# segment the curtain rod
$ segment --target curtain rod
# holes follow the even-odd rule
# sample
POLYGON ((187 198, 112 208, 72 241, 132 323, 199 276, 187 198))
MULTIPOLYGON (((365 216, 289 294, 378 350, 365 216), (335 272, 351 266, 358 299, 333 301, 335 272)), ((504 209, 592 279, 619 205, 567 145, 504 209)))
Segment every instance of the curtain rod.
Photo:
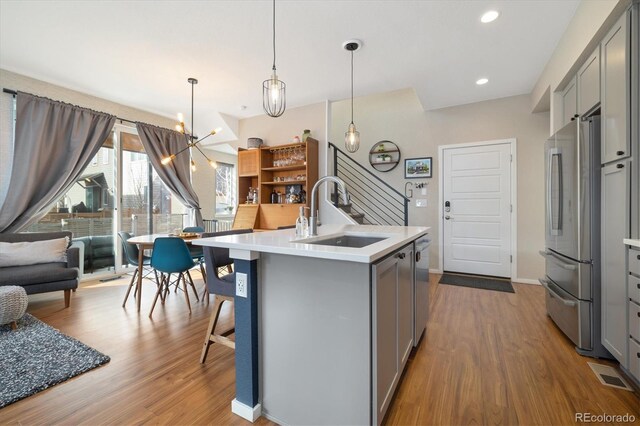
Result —
MULTIPOLYGON (((17 91, 5 88, 3 88, 3 93, 9 94, 16 98, 17 95, 17 91)), ((116 116, 115 117, 116 119, 121 121, 122 123, 123 121, 134 124, 138 123, 138 121, 128 120, 130 119, 123 118, 116 116)))

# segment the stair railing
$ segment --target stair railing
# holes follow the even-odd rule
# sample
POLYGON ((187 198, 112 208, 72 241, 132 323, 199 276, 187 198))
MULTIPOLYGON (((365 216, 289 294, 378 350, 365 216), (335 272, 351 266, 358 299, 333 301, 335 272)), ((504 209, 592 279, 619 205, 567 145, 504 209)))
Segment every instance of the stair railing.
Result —
MULTIPOLYGON (((364 215, 363 224, 384 225, 408 225, 408 211, 409 199, 355 160, 335 145, 329 141, 329 148, 333 150, 333 174, 345 181, 350 196, 351 210, 359 215, 364 215)), ((339 197, 340 192, 338 186, 334 184, 334 192, 332 196, 332 201, 336 207, 340 208, 339 197)))

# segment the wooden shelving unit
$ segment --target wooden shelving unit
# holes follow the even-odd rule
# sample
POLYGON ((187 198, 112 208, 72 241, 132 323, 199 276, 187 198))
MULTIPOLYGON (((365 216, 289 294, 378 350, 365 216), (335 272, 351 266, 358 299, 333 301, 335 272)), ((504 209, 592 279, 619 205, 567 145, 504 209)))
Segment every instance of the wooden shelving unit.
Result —
MULTIPOLYGON (((259 200, 254 229, 276 229, 281 226, 294 225, 299 213, 299 206, 310 206, 310 192, 318 177, 318 141, 308 137, 305 143, 288 144, 275 146, 266 146, 258 149, 240 150, 238 154, 238 195, 240 201, 245 200, 250 187, 258 188, 259 200), (271 204, 271 195, 274 190, 286 196, 286 188, 290 185, 300 185, 306 194, 306 202, 292 204, 271 204), (295 164, 279 165, 273 165, 284 158, 290 158, 295 164), (291 158, 293 153, 297 154, 295 160, 291 158)), ((246 228, 250 221, 244 220, 240 221, 237 214, 233 224, 234 229, 246 228)), ((246 204, 240 203, 238 210, 244 212, 246 204)))

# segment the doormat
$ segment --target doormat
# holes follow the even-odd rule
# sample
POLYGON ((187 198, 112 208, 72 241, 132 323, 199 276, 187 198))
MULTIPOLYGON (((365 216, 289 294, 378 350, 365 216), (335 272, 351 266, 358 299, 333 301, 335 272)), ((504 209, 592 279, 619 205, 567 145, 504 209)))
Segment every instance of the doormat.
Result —
POLYGON ((110 361, 109 357, 60 332, 37 319, 29 314, 25 314, 17 323, 17 329, 12 331, 9 325, 0 326, 0 395, 0 408, 15 402, 86 372, 110 361))
POLYGON ((615 368, 607 365, 600 364, 589 362, 587 362, 590 367, 601 383, 602 384, 608 386, 633 392, 633 390, 621 376, 615 368))
POLYGON ((476 276, 462 275, 444 273, 439 282, 441 284, 453 285, 467 287, 490 290, 505 292, 516 293, 510 281, 506 280, 476 276))

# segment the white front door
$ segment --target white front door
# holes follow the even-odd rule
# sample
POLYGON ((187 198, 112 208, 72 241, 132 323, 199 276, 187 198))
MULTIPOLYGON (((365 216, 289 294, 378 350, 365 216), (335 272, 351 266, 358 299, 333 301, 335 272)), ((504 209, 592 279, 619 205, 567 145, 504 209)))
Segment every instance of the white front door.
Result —
POLYGON ((443 266, 445 271, 505 277, 511 277, 511 143, 497 143, 467 147, 443 148, 443 241, 444 261, 443 266))

